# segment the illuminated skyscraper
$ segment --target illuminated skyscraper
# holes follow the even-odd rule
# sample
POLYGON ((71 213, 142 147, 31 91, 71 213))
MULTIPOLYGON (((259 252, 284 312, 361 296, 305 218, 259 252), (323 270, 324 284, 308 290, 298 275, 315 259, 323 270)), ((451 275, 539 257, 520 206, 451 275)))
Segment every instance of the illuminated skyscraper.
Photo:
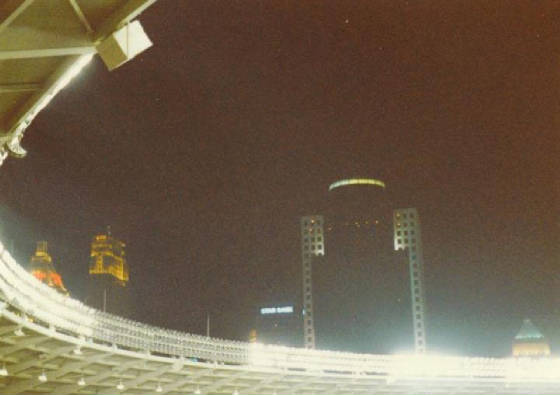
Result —
POLYGON ((301 311, 299 311, 291 304, 282 304, 280 305, 269 305, 259 308, 255 324, 255 328, 250 335, 250 339, 254 342, 294 347, 302 347, 301 336, 301 311))
POLYGON ((304 329, 304 347, 348 351, 387 353, 414 349, 418 352, 425 352, 424 301, 422 278, 422 256, 419 221, 407 223, 407 231, 418 237, 401 239, 397 249, 396 226, 405 226, 394 219, 404 215, 419 218, 415 209, 401 209, 393 211, 383 182, 376 179, 355 178, 337 181, 329 186, 327 202, 320 215, 301 217, 304 329))
POLYGON ((532 323, 530 319, 525 319, 519 332, 515 337, 512 347, 512 354, 516 357, 537 357, 550 356, 551 352, 550 347, 546 339, 536 326, 532 323))
POLYGON ((64 286, 60 275, 56 271, 52 262, 52 259, 47 250, 47 241, 38 241, 35 254, 31 258, 31 274, 41 281, 64 295, 68 295, 68 292, 64 286))
POLYGON ((302 264, 303 292, 304 346, 307 348, 315 348, 314 310, 313 305, 312 260, 316 257, 323 256, 325 251, 324 228, 323 226, 324 222, 323 216, 318 215, 314 216, 306 216, 301 218, 300 225, 302 245, 302 264))
POLYGON ((423 269, 424 265, 423 258, 423 251, 421 235, 420 219, 416 209, 412 208, 394 210, 393 216, 394 238, 394 249, 397 251, 401 250, 405 251, 408 259, 413 325, 414 330, 415 348, 416 352, 426 352, 425 304, 425 293, 423 269))
POLYGON ((125 315, 129 315, 129 299, 130 297, 128 288, 129 278, 129 270, 125 255, 125 244, 112 236, 109 227, 106 234, 96 235, 92 240, 89 267, 89 278, 87 302, 91 306, 101 310, 116 314, 125 315))

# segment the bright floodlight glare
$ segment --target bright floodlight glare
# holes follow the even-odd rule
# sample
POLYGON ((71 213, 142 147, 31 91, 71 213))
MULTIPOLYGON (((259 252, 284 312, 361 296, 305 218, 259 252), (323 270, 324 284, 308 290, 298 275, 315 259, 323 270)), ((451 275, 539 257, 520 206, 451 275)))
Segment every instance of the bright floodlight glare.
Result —
POLYGON ((8 377, 8 372, 5 364, 5 362, 0 369, 0 376, 6 377, 7 375, 8 377))
POLYGON ((86 384, 84 377, 80 377, 80 378, 77 383, 80 386, 85 386, 86 384))
POLYGON ((201 393, 201 391, 199 387, 197 387, 194 392, 196 395, 200 395, 201 393))
POLYGON ((163 390, 162 386, 159 384, 158 384, 156 388, 156 392, 161 393, 163 390))
POLYGON ((44 371, 42 371, 42 373, 38 376, 38 380, 41 382, 45 382, 47 381, 47 377, 44 371))
POLYGON ((116 387, 117 389, 121 391, 124 390, 125 387, 123 383, 122 382, 121 380, 116 387))
POLYGON ((345 179, 337 181, 333 183, 329 186, 329 192, 336 188, 344 186, 355 185, 373 185, 378 186, 385 189, 385 183, 380 180, 368 178, 355 178, 353 179, 345 179))

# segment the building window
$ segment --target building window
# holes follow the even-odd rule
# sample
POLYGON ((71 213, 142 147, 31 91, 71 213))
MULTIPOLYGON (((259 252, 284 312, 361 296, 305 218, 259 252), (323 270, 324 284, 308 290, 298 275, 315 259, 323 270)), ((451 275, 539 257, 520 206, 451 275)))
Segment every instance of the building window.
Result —
POLYGON ((401 235, 401 231, 398 231, 396 232, 399 237, 401 235))
POLYGON ((414 229, 413 231, 412 229, 410 232, 411 235, 414 235, 415 233, 414 229))
POLYGON ((420 298, 419 297, 415 297, 415 302, 419 303, 420 302, 420 298))
POLYGON ((400 238, 397 239, 397 244, 401 244, 402 242, 400 238))

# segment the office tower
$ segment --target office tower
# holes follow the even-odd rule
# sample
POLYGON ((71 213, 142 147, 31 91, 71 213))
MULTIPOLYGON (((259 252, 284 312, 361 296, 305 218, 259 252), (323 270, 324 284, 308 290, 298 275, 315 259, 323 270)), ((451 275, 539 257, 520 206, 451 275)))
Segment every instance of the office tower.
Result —
POLYGON ((56 271, 52 262, 52 259, 47 250, 47 241, 39 241, 37 244, 35 253, 31 258, 30 264, 31 274, 39 280, 46 284, 50 287, 65 295, 69 294, 63 284, 61 276, 56 271))
POLYGON ((129 270, 125 255, 125 244, 112 236, 109 227, 106 234, 100 234, 95 236, 91 244, 91 249, 89 267, 88 295, 86 302, 93 307, 103 311, 125 316, 130 315, 129 296, 129 270))
POLYGON ((280 304, 276 305, 268 304, 259 309, 256 317, 255 328, 250 335, 250 339, 254 342, 294 347, 302 347, 301 334, 302 326, 301 315, 301 311, 298 311, 293 304, 280 304))
MULTIPOLYGON (((384 353, 415 350, 422 353, 425 349, 424 300, 421 273, 422 254, 420 236, 416 237, 414 243, 416 255, 408 254, 408 244, 412 250, 412 237, 401 248, 395 249, 396 223, 393 219, 397 213, 418 216, 415 209, 396 210, 394 215, 384 181, 368 178, 338 180, 329 186, 326 204, 319 211, 322 215, 301 217, 304 327, 304 342, 306 347, 346 351, 384 353), (411 299, 414 306, 421 305, 420 317, 412 314, 411 299), (419 322, 421 326, 420 337, 413 329, 419 322), (419 296, 413 296, 416 292, 421 292, 419 296)), ((405 230, 419 235, 420 227, 417 223, 405 230)))
POLYGON ((397 251, 405 251, 408 259, 410 288, 415 349, 418 352, 422 353, 426 351, 425 303, 425 292, 423 270, 423 251, 421 234, 420 219, 416 209, 414 208, 394 210, 393 215, 394 239, 394 249, 397 251))
POLYGON ((512 346, 512 355, 515 357, 537 357, 548 356, 551 354, 550 347, 546 339, 536 326, 532 323, 530 319, 525 319, 520 330, 514 339, 512 346))

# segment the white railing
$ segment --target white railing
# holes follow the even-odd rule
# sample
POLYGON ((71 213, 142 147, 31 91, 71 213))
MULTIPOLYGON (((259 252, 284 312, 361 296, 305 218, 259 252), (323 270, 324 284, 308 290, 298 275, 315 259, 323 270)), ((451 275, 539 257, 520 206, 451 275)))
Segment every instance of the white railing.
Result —
POLYGON ((403 377, 480 379, 501 381, 534 380, 558 382, 560 388, 560 359, 504 359, 445 357, 425 355, 374 355, 312 350, 255 344, 218 339, 164 329, 129 320, 93 309, 74 299, 64 296, 37 280, 20 266, 0 242, 0 298, 21 315, 30 317, 29 325, 42 325, 58 332, 75 337, 78 344, 95 343, 143 353, 149 353, 175 359, 188 359, 206 362, 246 365, 252 368, 287 371, 301 371, 309 373, 354 375, 358 377, 383 377, 389 381, 403 377))

